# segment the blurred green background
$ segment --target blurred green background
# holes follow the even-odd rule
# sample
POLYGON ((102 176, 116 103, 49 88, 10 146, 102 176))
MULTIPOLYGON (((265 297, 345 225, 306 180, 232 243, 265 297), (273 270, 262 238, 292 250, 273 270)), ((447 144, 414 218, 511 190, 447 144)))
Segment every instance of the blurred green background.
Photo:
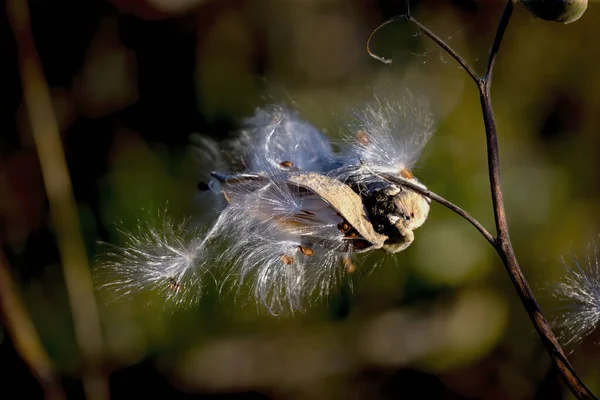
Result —
MULTIPOLYGON (((242 119, 269 101, 284 99, 299 109, 303 117, 335 138, 343 127, 344 112, 372 94, 374 86, 401 91, 407 86, 430 101, 439 126, 414 172, 432 190, 464 208, 493 231, 483 125, 476 88, 455 62, 412 26, 399 21, 382 29, 372 41, 373 51, 395 61, 390 67, 371 59, 364 50, 367 36, 380 22, 405 10, 402 1, 350 0, 176 0, 30 0, 33 30, 60 126, 89 258, 99 251, 97 240, 119 243, 115 222, 133 229, 144 208, 166 204, 179 217, 197 212, 200 207, 195 187, 202 174, 191 162, 188 136, 194 132, 219 139, 232 134, 242 119)), ((374 253, 359 264, 363 276, 354 285, 301 315, 274 318, 242 298, 219 295, 213 286, 196 309, 177 310, 146 294, 126 303, 105 304, 106 297, 98 297, 105 345, 104 371, 110 375, 112 398, 157 395, 168 398, 385 399, 391 398, 488 399, 570 399, 551 364, 494 250, 469 224, 436 203, 411 248, 392 257, 374 253)), ((536 19, 518 4, 499 53, 492 92, 499 132, 505 201, 516 254, 549 319, 558 316, 550 287, 564 275, 559 256, 585 251, 598 233, 600 186, 600 140, 597 130, 600 113, 597 34, 600 15, 594 2, 582 19, 568 26, 536 19)), ((82 368, 43 185, 20 88, 14 37, 2 13, 3 96, 0 144, 0 232, 7 257, 35 324, 71 398, 83 397, 78 380, 82 368)), ((414 15, 482 72, 503 2, 440 1, 411 2, 414 15)), ((599 334, 568 350, 576 369, 594 392, 600 394, 599 334)), ((0 331, 1 391, 14 387, 16 377, 32 379, 17 357, 8 336, 0 331)), ((34 381, 18 396, 42 396, 34 381)))

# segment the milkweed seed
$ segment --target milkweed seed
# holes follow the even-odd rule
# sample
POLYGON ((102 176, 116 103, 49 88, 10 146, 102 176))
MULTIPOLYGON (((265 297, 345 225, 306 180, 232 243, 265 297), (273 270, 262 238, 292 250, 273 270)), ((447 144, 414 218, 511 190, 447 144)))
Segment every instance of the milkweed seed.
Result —
POLYGON ((354 230, 350 230, 352 231, 346 232, 345 237, 348 238, 352 238, 350 239, 356 238, 358 237, 358 233, 354 230))
POLYGON ((356 267, 352 260, 348 257, 345 257, 343 261, 344 261, 344 267, 347 273, 352 273, 356 271, 356 267))
POLYGON ((169 284, 169 288, 173 291, 177 291, 179 290, 181 286, 179 282, 174 278, 173 277, 169 277, 168 280, 169 284))
POLYGON ((405 178, 408 179, 412 179, 413 177, 413 175, 411 171, 405 168, 404 168, 400 171, 400 175, 405 178))
POLYGON ((314 249, 308 247, 298 246, 298 250, 303 254, 307 256, 313 256, 314 254, 314 249))
POLYGON ((343 222, 339 224, 338 223, 337 227, 341 232, 345 234, 350 230, 351 226, 346 222, 343 222))
POLYGON ((359 143, 365 146, 367 146, 369 143, 369 136, 367 132, 363 130, 359 130, 356 135, 356 138, 359 143))
POLYGON ((282 255, 281 258, 282 262, 286 265, 290 265, 294 263, 294 258, 288 255, 282 255))

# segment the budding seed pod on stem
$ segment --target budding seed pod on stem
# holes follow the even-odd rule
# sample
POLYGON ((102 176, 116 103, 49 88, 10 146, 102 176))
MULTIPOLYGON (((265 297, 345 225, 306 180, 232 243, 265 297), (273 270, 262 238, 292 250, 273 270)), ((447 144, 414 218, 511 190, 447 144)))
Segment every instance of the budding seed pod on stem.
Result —
POLYGON ((522 2, 529 11, 534 15, 539 18, 550 21, 561 22, 567 24, 576 21, 583 15, 587 8, 588 2, 587 0, 522 0, 522 2))

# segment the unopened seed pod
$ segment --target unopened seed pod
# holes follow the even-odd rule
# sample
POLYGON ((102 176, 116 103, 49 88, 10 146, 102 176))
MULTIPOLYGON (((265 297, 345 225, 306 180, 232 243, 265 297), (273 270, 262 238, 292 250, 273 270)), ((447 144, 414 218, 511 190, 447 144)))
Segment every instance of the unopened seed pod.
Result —
POLYGON ((587 8, 588 2, 587 0, 522 0, 523 3, 530 12, 537 17, 545 20, 559 22, 567 24, 576 21, 583 15, 587 8))

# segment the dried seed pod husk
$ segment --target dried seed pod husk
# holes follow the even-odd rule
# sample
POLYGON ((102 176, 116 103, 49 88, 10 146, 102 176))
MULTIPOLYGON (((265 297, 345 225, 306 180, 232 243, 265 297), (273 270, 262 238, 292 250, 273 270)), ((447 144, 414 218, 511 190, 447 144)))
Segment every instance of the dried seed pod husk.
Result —
POLYGON ((389 253, 396 253, 404 250, 409 247, 414 240, 414 234, 412 230, 407 230, 403 232, 402 240, 397 240, 393 242, 389 242, 385 244, 382 248, 389 253))
POLYGON ((240 186, 244 187, 244 194, 262 188, 268 183, 268 179, 263 176, 254 174, 224 175, 216 172, 212 172, 211 175, 219 180, 222 186, 222 192, 227 202, 232 204, 238 202, 240 194, 236 192, 236 187, 240 186))
POLYGON ((588 2, 587 0, 522 0, 523 3, 528 10, 535 16, 541 19, 568 24, 577 20, 583 15, 587 8, 588 2))
MULTIPOLYGON (((388 237, 375 231, 369 219, 361 197, 357 194, 347 185, 339 181, 317 173, 294 174, 287 179, 287 184, 297 186, 316 194, 327 203, 350 225, 348 233, 353 232, 357 233, 356 237, 360 237, 372 244, 369 249, 381 249, 388 237)), ((228 203, 237 203, 239 195, 236 191, 236 186, 244 185, 243 193, 261 188, 269 182, 267 178, 259 175, 243 174, 227 176, 216 173, 212 173, 222 184, 222 191, 228 203)))
POLYGON ((294 175, 289 178, 289 182, 305 188, 317 194, 333 207, 364 239, 373 244, 372 248, 381 248, 388 237, 376 232, 368 217, 361 198, 348 186, 337 180, 315 173, 307 173, 294 175))

